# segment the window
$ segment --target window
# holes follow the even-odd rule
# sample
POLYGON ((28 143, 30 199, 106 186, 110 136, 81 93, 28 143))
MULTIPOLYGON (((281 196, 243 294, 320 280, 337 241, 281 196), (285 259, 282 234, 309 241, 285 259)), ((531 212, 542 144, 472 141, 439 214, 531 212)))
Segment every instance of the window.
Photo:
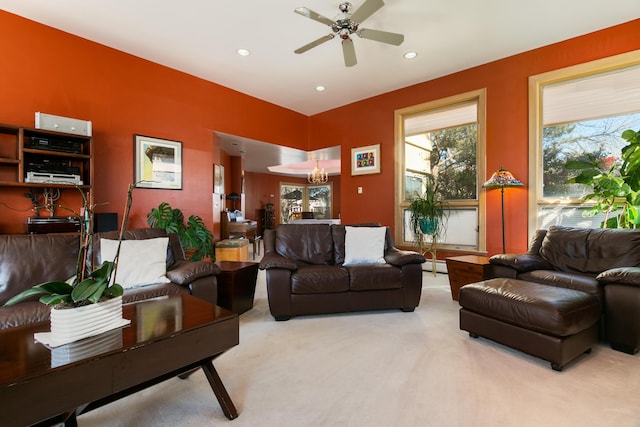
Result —
MULTIPOLYGON (((396 111, 396 156, 399 160, 396 171, 396 238, 400 244, 414 245, 417 239, 410 227, 408 207, 415 196, 423 193, 428 178, 433 177, 438 188, 438 193, 448 208, 448 218, 445 230, 438 238, 438 247, 449 249, 463 249, 467 251, 483 251, 485 246, 485 230, 479 225, 484 223, 484 198, 479 197, 479 176, 484 176, 484 162, 479 162, 478 158, 484 158, 484 89, 396 111)), ((430 241, 431 236, 425 236, 426 242, 430 241)))
POLYGON ((590 187, 578 184, 565 184, 567 179, 577 174, 564 168, 567 162, 574 159, 589 158, 599 162, 604 171, 620 160, 622 147, 627 144, 620 136, 625 129, 640 129, 640 51, 530 77, 530 117, 534 118, 530 123, 530 182, 536 184, 531 186, 529 197, 529 235, 539 228, 548 228, 551 224, 597 228, 603 218, 581 216, 587 208, 581 201, 581 197, 590 192, 590 187))
POLYGON ((316 219, 332 219, 332 183, 317 185, 312 185, 280 183, 280 213, 281 223, 287 223, 294 219, 301 219, 309 217, 316 219))

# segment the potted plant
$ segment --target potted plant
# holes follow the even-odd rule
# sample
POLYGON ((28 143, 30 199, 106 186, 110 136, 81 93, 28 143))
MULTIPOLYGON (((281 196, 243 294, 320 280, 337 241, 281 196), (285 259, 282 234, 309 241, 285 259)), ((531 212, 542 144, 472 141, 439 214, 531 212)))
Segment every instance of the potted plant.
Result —
POLYGON ((83 215, 62 206, 58 206, 69 211, 80 221, 80 244, 76 266, 76 274, 66 281, 51 281, 36 285, 13 297, 3 305, 9 306, 39 295, 39 302, 52 306, 51 317, 51 338, 48 342, 53 345, 74 341, 119 327, 129 322, 122 318, 122 296, 124 292, 122 286, 110 280, 116 274, 121 242, 124 235, 132 202, 132 194, 135 184, 130 184, 114 262, 107 261, 93 270, 92 254, 93 250, 93 218, 96 205, 80 190, 82 197, 83 215))
POLYGON ((180 209, 172 208, 168 202, 162 202, 157 208, 153 208, 147 215, 147 222, 150 227, 163 229, 169 233, 176 233, 178 236, 182 245, 185 249, 185 255, 189 260, 198 261, 208 257, 214 258, 213 245, 213 234, 206 226, 204 220, 200 217, 195 215, 191 215, 185 224, 185 219, 184 215, 180 209))
POLYGON ((622 164, 614 163, 608 170, 602 170, 600 162, 590 157, 584 159, 568 161, 565 167, 570 170, 581 171, 578 175, 567 180, 567 184, 576 183, 592 186, 592 192, 583 197, 582 202, 590 201, 595 204, 582 214, 591 217, 604 212, 605 217, 601 224, 601 228, 640 228, 640 131, 626 130, 621 135, 629 144, 622 149, 622 164))
POLYGON ((433 175, 427 175, 423 194, 416 194, 409 206, 411 231, 418 237, 418 247, 420 252, 424 252, 424 235, 431 235, 434 242, 446 225, 446 218, 447 218, 445 206, 439 195, 436 181, 433 175))

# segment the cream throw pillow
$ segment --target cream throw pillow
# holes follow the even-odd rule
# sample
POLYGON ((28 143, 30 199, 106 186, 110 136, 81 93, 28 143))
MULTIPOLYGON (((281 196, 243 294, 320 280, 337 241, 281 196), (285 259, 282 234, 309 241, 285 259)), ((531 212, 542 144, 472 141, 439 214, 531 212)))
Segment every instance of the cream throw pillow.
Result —
POLYGON ((385 264, 384 255, 384 250, 386 231, 386 227, 357 227, 345 226, 345 260, 343 264, 345 266, 363 264, 385 264))
MULTIPOLYGON (((117 272, 115 279, 116 283, 120 284, 124 288, 131 288, 154 284, 169 283, 170 281, 166 276, 166 261, 168 242, 168 237, 136 240, 123 240, 121 246, 117 272)), ((100 239, 100 245, 101 257, 102 261, 113 261, 115 257, 118 245, 118 240, 100 239)))

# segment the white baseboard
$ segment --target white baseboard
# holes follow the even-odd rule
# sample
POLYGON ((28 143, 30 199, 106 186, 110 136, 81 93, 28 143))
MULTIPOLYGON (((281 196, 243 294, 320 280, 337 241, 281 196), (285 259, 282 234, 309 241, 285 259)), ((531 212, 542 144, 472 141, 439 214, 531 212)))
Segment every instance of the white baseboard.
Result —
MULTIPOLYGON (((448 274, 447 265, 446 267, 446 262, 442 260, 437 260, 436 263, 436 271, 437 273, 441 273, 448 274)), ((427 261, 426 262, 422 264, 422 270, 431 272, 432 270, 432 263, 431 259, 427 259, 427 261)))

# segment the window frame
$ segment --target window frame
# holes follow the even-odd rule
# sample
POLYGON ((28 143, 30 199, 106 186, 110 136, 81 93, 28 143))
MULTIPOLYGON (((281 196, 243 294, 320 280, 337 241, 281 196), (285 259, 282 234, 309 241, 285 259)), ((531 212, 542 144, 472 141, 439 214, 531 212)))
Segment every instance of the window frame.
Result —
POLYGON ((476 183, 476 199, 460 200, 453 200, 446 202, 452 210, 472 208, 477 209, 478 214, 477 247, 451 245, 438 243, 437 250, 448 250, 482 254, 486 253, 486 235, 485 192, 481 190, 482 179, 486 173, 486 88, 480 89, 443 98, 404 108, 395 110, 394 115, 395 143, 394 188, 394 230, 397 245, 402 247, 415 246, 414 242, 404 241, 404 211, 412 202, 405 200, 405 133, 404 122, 406 117, 443 109, 461 104, 472 102, 477 104, 477 112, 476 183))
POLYGON ((538 208, 543 207, 559 206, 576 207, 583 205, 578 198, 542 198, 543 175, 542 171, 543 165, 543 108, 542 91, 545 86, 570 81, 634 66, 640 65, 640 50, 626 53, 530 76, 528 81, 529 103, 529 179, 528 210, 528 235, 529 241, 539 227, 538 208))

